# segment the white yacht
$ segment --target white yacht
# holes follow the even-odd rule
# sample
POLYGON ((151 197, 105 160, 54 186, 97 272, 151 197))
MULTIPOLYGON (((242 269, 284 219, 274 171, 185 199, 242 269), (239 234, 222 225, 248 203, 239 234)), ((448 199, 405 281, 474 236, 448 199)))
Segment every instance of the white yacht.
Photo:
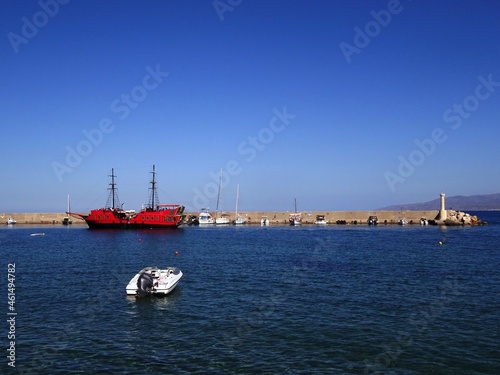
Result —
POLYGON ((169 267, 165 269, 160 269, 156 267, 145 267, 131 279, 126 288, 127 295, 135 295, 139 297, 143 297, 149 295, 167 295, 176 287, 183 274, 180 270, 175 267, 169 267))
POLYGON ((12 225, 17 223, 17 222, 14 218, 10 217, 9 217, 6 223, 8 224, 6 225, 12 225))
POLYGON ((269 226, 269 220, 267 216, 262 216, 261 221, 261 226, 269 226))
POLYGON ((325 220, 325 216, 323 215, 316 215, 316 217, 315 224, 318 225, 327 225, 327 221, 325 220))
POLYGON ((208 207, 207 209, 202 209, 199 215, 198 219, 199 225, 201 225, 214 224, 215 222, 212 216, 208 211, 208 207))

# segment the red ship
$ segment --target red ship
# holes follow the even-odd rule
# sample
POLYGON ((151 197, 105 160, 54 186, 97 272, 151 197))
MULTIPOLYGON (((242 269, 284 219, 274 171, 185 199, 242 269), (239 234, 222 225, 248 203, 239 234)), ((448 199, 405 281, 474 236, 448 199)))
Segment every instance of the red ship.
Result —
POLYGON ((119 204, 114 172, 112 168, 110 188, 109 186, 110 194, 105 208, 95 209, 88 214, 74 213, 68 212, 67 214, 84 219, 90 229, 139 228, 149 228, 153 229, 162 228, 176 228, 181 225, 185 217, 183 214, 185 207, 178 204, 159 204, 155 178, 155 166, 153 165, 152 177, 149 203, 138 213, 132 210, 123 210, 119 204))

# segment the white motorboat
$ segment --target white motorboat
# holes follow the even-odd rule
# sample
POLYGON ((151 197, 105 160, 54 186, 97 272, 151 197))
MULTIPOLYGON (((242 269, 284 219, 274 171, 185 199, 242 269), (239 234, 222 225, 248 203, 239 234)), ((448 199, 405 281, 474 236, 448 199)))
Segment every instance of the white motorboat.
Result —
POLYGON ((267 216, 262 216, 261 221, 261 226, 269 226, 269 220, 267 216))
POLYGON ((323 215, 316 215, 316 217, 315 224, 318 225, 327 225, 327 221, 325 220, 325 216, 323 215))
POLYGON ((175 267, 169 267, 165 269, 160 269, 156 267, 145 267, 131 279, 126 288, 127 295, 135 295, 139 297, 143 297, 149 295, 168 295, 176 287, 183 274, 180 270, 175 267))
POLYGON ((208 208, 204 209, 202 209, 199 215, 198 220, 199 225, 214 224, 215 222, 212 216, 208 211, 208 208))
POLYGON ((427 218, 423 217, 420 219, 420 225, 424 226, 427 225, 428 225, 428 221, 427 218))
POLYGON ((406 219, 402 218, 401 217, 398 221, 398 224, 403 226, 408 224, 408 221, 406 219))
POLYGON ((302 221, 301 214, 299 213, 292 213, 294 214, 290 214, 289 223, 292 227, 293 226, 301 225, 302 221))
POLYGON ((17 223, 17 222, 14 218, 10 217, 9 217, 7 221, 7 225, 12 225, 17 223))

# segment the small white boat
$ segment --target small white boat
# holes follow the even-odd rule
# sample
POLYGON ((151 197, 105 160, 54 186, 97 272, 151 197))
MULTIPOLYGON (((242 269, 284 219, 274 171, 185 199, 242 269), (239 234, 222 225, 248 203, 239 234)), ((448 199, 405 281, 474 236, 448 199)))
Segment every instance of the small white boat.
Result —
POLYGON ((301 225, 302 221, 301 213, 298 213, 297 210, 296 197, 294 200, 294 205, 295 209, 294 213, 291 213, 289 219, 289 223, 292 227, 293 226, 301 225))
POLYGON ((200 213, 198 219, 198 221, 199 225, 214 224, 215 222, 212 216, 208 211, 208 208, 203 208, 200 213))
POLYGON ((245 221, 243 217, 238 213, 238 209, 239 193, 239 183, 237 186, 236 202, 235 215, 235 219, 233 222, 234 225, 241 225, 245 223, 245 221))
POLYGON ((408 224, 407 220, 403 218, 401 218, 398 220, 398 224, 403 226, 408 224))
POLYGON ((175 267, 169 267, 165 269, 160 269, 156 267, 145 267, 131 279, 126 288, 127 295, 135 295, 139 297, 143 297, 149 295, 168 295, 176 287, 183 274, 180 270, 175 267))
POLYGON ((235 226, 236 225, 240 225, 245 224, 245 219, 240 215, 238 215, 234 221, 235 226))
POLYGON ((267 216, 263 216, 261 219, 261 226, 269 226, 269 220, 267 216))
POLYGON ((327 225, 327 221, 325 219, 324 215, 316 215, 316 217, 315 224, 318 225, 327 225))
POLYGON ((12 225, 17 223, 17 221, 11 217, 9 217, 6 223, 8 224, 6 225, 12 225))
POLYGON ((70 197, 68 193, 67 204, 67 213, 66 211, 67 216, 64 217, 62 223, 64 225, 71 225, 72 223, 72 221, 70 217, 69 216, 71 211, 70 210, 70 197))
POLYGON ((30 234, 30 236, 43 236, 46 234, 44 233, 34 233, 30 234))
POLYGON ((420 220, 420 225, 424 226, 427 225, 428 225, 428 220, 424 217, 423 216, 420 220))
POLYGON ((230 220, 228 215, 224 214, 220 215, 222 216, 216 218, 215 220, 215 224, 218 225, 225 225, 230 223, 230 220))
POLYGON ((289 223, 292 227, 293 226, 301 225, 302 221, 301 214, 299 213, 293 213, 295 214, 290 214, 289 223))

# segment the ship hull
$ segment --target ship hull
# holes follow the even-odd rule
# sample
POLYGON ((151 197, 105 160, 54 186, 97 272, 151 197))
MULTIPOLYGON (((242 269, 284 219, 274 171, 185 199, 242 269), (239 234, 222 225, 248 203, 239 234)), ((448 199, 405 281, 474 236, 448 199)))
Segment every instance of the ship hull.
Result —
POLYGON ((119 210, 104 209, 92 210, 90 214, 83 214, 71 213, 71 215, 82 218, 87 224, 90 229, 171 229, 178 228, 183 222, 185 215, 183 215, 184 207, 179 205, 159 205, 159 208, 155 210, 144 210, 132 215, 128 215, 125 211, 119 210))

